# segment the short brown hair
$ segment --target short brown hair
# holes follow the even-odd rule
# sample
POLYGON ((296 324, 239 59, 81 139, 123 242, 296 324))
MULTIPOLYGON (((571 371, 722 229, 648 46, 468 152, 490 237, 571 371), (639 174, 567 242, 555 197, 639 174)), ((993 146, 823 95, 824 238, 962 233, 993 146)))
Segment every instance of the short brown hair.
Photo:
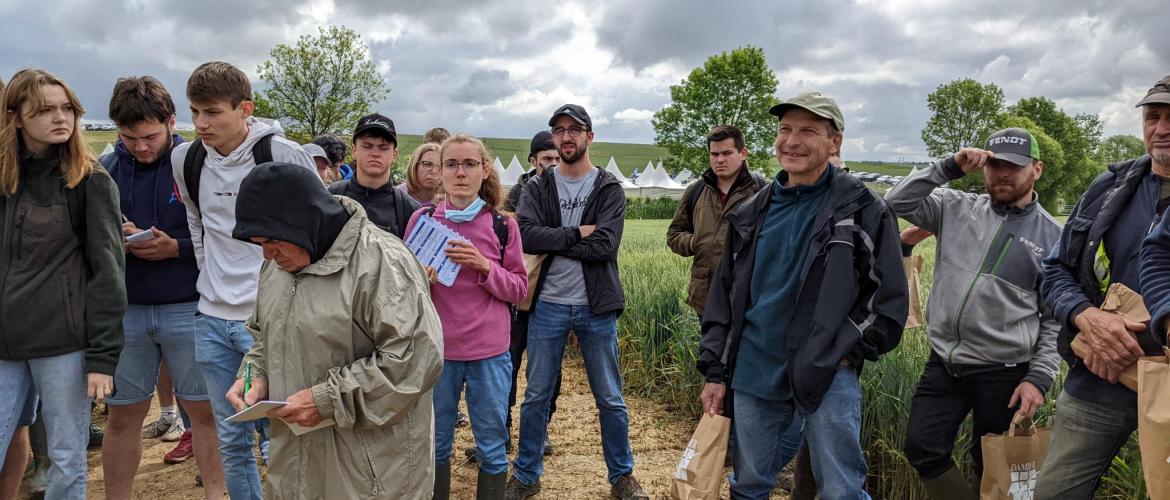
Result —
POLYGON ((160 81, 150 76, 120 78, 114 88, 109 107, 109 117, 120 127, 132 127, 144 122, 154 120, 165 125, 175 114, 175 105, 171 96, 160 81))
POLYGON ((249 79, 241 70, 226 62, 215 61, 205 63, 196 68, 188 79, 186 92, 189 102, 206 104, 220 100, 227 100, 233 108, 237 107, 242 101, 252 101, 252 92, 249 79))
POLYGON ((733 139, 736 150, 741 152, 745 147, 745 140, 742 131, 737 127, 730 125, 718 125, 710 130, 707 136, 707 146, 709 150, 711 143, 722 141, 729 139, 733 139))
POLYGON ((451 137, 453 135, 446 129, 441 127, 437 127, 429 130, 424 134, 423 143, 430 143, 441 144, 451 137))

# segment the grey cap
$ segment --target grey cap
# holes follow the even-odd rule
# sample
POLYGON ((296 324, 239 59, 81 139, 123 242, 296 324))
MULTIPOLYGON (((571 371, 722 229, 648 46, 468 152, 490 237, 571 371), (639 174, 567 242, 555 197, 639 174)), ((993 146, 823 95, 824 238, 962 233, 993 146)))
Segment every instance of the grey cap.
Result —
POLYGON ((1170 104, 1170 74, 1157 82, 1148 91, 1146 95, 1141 101, 1137 103, 1135 107, 1141 107, 1148 104, 1170 104))
POLYGON ((319 145, 313 143, 310 143, 302 145, 302 149, 311 157, 318 157, 323 158, 329 161, 329 157, 323 148, 319 145))
POLYGON ((1020 128, 1008 128, 997 131, 990 136, 987 142, 987 150, 992 153, 996 159, 1004 160, 1021 167, 1030 166, 1034 160, 1039 160, 1040 156, 1037 142, 1027 130, 1020 128))
POLYGON ((795 108, 802 108, 820 117, 831 121, 840 133, 845 131, 845 125, 843 115, 838 105, 833 99, 818 92, 805 92, 772 107, 769 112, 781 119, 788 110, 795 108))

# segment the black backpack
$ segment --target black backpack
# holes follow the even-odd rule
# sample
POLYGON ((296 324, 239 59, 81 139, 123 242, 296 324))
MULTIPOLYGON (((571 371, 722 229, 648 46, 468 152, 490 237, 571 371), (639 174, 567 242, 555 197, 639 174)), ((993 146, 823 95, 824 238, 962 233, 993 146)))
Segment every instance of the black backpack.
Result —
MULTIPOLYGON (((693 229, 693 214, 694 208, 701 193, 706 187, 705 182, 701 178, 695 182, 695 187, 688 193, 687 200, 687 212, 692 222, 693 229)), ((754 172, 749 172, 755 183, 758 191, 763 189, 767 183, 767 179, 763 176, 754 172)))
MULTIPOLYGON (((185 187, 189 198, 183 202, 192 207, 199 213, 199 185, 202 169, 206 160, 207 153, 200 138, 195 140, 190 145, 187 151, 183 167, 185 187)), ((252 152, 255 165, 259 165, 273 161, 272 148, 272 138, 274 134, 269 134, 260 138, 252 147, 252 152)))

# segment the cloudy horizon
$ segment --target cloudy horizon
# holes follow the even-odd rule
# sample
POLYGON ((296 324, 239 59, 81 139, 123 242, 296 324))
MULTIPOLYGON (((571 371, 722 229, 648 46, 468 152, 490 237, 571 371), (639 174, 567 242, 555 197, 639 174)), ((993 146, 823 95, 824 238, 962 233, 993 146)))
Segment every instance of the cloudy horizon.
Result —
POLYGON ((548 114, 563 102, 578 102, 592 114, 599 142, 653 143, 652 113, 670 103, 669 89, 712 55, 746 45, 761 47, 779 81, 778 98, 816 89, 835 97, 846 115, 846 160, 917 161, 929 159, 919 135, 929 116, 925 97, 938 86, 962 77, 1000 85, 1009 105, 1024 97, 1047 96, 1069 113, 1098 113, 1106 127, 1103 135, 1140 134, 1139 114, 1133 107, 1153 82, 1170 72, 1170 43, 1162 30, 1168 15, 1155 2, 1125 1, 1015 2, 942 0, 925 5, 911 1, 831 0, 814 4, 758 1, 719 5, 707 2, 654 0, 633 3, 564 1, 553 4, 526 0, 488 1, 469 6, 450 0, 383 2, 371 0, 337 0, 164 2, 155 0, 123 0, 111 2, 0 0, 0 17, 8 21, 0 34, 0 76, 6 80, 21 67, 42 67, 59 75, 77 91, 91 121, 105 121, 109 94, 118 76, 151 75, 160 79, 175 97, 180 123, 191 120, 183 90, 189 71, 207 60, 227 60, 248 73, 262 90, 255 70, 277 43, 293 44, 300 35, 316 34, 318 26, 344 25, 360 33, 392 93, 373 109, 393 118, 402 133, 421 133, 434 125, 487 137, 527 138, 545 126, 548 114))

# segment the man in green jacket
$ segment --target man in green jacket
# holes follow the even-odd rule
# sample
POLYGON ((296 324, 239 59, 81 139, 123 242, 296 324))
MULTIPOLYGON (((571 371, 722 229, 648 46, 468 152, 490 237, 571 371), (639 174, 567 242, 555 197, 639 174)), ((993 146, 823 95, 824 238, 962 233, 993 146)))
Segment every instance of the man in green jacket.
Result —
POLYGON ((421 265, 400 240, 374 226, 356 200, 330 196, 314 172, 296 165, 276 162, 258 166, 241 182, 233 237, 263 246, 265 261, 261 270, 255 311, 247 326, 256 341, 245 357, 227 399, 238 409, 265 399, 288 402, 267 414, 273 421, 265 498, 429 499, 434 479, 432 388, 441 374, 443 347, 441 324, 430 299, 429 282, 421 265))

